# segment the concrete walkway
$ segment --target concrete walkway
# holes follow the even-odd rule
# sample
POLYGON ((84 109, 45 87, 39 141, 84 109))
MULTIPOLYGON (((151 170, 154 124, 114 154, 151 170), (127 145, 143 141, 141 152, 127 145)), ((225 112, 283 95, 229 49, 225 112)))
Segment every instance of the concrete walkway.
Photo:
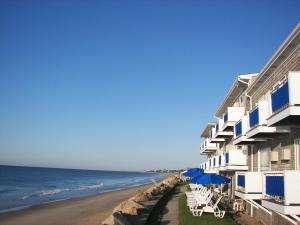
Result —
POLYGON ((163 216, 161 221, 161 225, 179 225, 178 216, 178 206, 179 206, 178 202, 179 198, 183 193, 183 187, 181 187, 180 192, 173 195, 171 199, 168 202, 163 212, 163 216))

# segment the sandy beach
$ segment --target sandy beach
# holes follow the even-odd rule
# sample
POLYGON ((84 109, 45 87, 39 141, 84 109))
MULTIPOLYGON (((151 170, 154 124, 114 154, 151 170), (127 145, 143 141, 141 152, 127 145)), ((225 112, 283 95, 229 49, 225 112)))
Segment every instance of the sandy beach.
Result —
POLYGON ((25 209, 17 211, 4 213, 0 214, 0 224, 3 225, 99 225, 112 211, 118 204, 134 195, 139 190, 145 190, 154 184, 149 184, 141 186, 118 191, 105 193, 94 196, 85 197, 73 199, 50 203, 25 209))

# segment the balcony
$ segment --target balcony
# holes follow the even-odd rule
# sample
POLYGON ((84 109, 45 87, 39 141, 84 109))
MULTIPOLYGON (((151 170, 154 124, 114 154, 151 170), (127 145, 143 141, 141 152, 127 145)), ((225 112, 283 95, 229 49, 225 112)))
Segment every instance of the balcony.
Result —
POLYGON ((219 123, 217 123, 216 128, 216 130, 214 138, 223 139, 225 138, 229 138, 233 136, 233 131, 224 131, 222 130, 223 124, 224 124, 223 119, 219 119, 219 123))
POLYGON ((273 171, 271 172, 265 172, 263 176, 263 195, 262 206, 269 209, 285 215, 300 215, 300 197, 299 193, 300 179, 300 171, 279 171, 275 172, 273 171))
POLYGON ((210 135, 211 139, 211 143, 220 143, 225 142, 225 138, 218 136, 218 133, 220 130, 219 124, 216 124, 216 126, 212 128, 210 135))
POLYGON ((287 81, 280 86, 276 90, 271 93, 270 105, 271 110, 271 114, 269 118, 267 118, 267 126, 281 126, 300 125, 300 93, 299 89, 300 85, 300 72, 289 72, 287 77, 287 81))
POLYGON ((208 170, 209 168, 208 167, 208 163, 206 161, 204 164, 203 162, 203 167, 204 171, 208 170))
POLYGON ((222 156, 215 156, 213 160, 214 166, 215 168, 219 168, 220 166, 220 157, 222 156))
POLYGON ((203 164, 203 168, 205 173, 216 173, 216 170, 213 165, 213 161, 212 158, 210 159, 204 163, 203 164))
POLYGON ((237 122, 241 119, 244 114, 245 110, 244 107, 229 107, 228 106, 227 111, 223 116, 223 126, 221 127, 222 131, 233 131, 234 126, 236 122, 237 122))
POLYGON ((247 151, 245 150, 229 150, 223 155, 221 163, 221 167, 220 170, 225 171, 241 171, 248 170, 247 161, 247 151), (224 159, 224 163, 223 161, 224 159))
POLYGON ((215 143, 211 143, 209 138, 206 138, 203 142, 200 147, 200 154, 211 154, 217 150, 217 145, 215 143))
POLYGON ((249 129, 246 135, 248 139, 249 138, 256 138, 254 139, 261 138, 270 138, 277 134, 286 133, 290 132, 290 129, 285 127, 267 126, 267 118, 269 117, 268 102, 263 100, 259 101, 257 107, 250 112, 249 114, 249 118, 248 122, 249 124, 249 129))
POLYGON ((235 194, 235 196, 237 196, 243 199, 262 199, 262 173, 260 172, 237 172, 236 175, 235 194))
POLYGON ((246 136, 246 134, 249 129, 249 116, 247 113, 247 115, 242 117, 242 119, 235 124, 234 131, 234 139, 233 144, 236 145, 244 145, 253 144, 254 142, 263 141, 265 140, 261 139, 257 139, 249 138, 246 136))

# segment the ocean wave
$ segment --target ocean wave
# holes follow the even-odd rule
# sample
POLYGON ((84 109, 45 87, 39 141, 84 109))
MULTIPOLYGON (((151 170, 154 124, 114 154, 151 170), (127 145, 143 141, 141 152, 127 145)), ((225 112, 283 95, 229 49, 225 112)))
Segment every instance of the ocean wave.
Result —
POLYGON ((23 200, 30 198, 31 197, 41 197, 50 195, 54 195, 62 192, 73 191, 81 191, 91 189, 98 189, 102 187, 103 185, 103 183, 98 183, 100 184, 94 184, 81 186, 77 188, 65 188, 61 189, 57 188, 56 189, 52 189, 37 191, 28 195, 26 195, 19 198, 23 200))
POLYGON ((93 189, 97 189, 103 187, 104 184, 102 183, 98 183, 100 184, 94 184, 81 186, 78 188, 74 190, 80 190, 93 189))
POLYGON ((39 196, 39 197, 51 195, 57 194, 63 192, 71 190, 67 188, 63 189, 57 189, 45 190, 37 191, 28 195, 22 196, 20 199, 24 200, 28 198, 33 197, 39 196))

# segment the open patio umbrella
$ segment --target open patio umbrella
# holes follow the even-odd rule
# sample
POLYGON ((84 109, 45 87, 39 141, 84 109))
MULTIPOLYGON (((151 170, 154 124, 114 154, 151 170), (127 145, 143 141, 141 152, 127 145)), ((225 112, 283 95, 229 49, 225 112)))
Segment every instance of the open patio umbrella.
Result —
POLYGON ((200 175, 204 174, 202 169, 198 168, 193 168, 188 170, 182 174, 183 176, 192 177, 200 176, 200 175))
POLYGON ((217 175, 212 173, 206 173, 199 176, 193 177, 191 181, 192 183, 197 184, 220 184, 229 183, 230 181, 230 179, 224 176, 217 175))

